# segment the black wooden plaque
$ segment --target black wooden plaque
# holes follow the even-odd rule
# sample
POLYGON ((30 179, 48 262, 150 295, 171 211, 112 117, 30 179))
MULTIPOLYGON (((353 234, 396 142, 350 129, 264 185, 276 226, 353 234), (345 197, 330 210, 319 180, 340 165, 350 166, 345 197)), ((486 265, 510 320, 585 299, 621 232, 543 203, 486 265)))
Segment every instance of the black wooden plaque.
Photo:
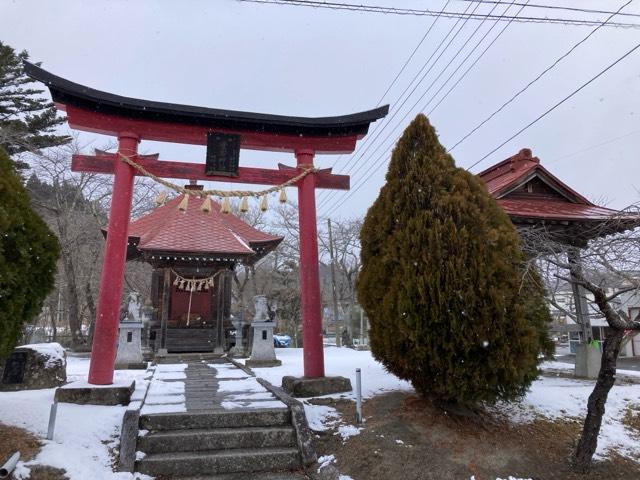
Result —
POLYGON ((207 136, 207 153, 206 160, 205 175, 209 175, 238 176, 238 172, 240 148, 240 135, 230 134, 222 134, 209 132, 207 136))
POLYGON ((6 361, 2 380, 2 384, 22 384, 24 379, 24 374, 28 356, 28 352, 14 351, 6 361))

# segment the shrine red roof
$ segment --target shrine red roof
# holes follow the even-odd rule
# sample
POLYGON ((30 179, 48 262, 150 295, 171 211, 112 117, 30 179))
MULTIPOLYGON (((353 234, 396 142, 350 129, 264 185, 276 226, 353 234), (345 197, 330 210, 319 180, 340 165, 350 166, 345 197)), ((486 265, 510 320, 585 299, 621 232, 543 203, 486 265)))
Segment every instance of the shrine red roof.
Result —
POLYGON ((130 245, 132 242, 140 252, 179 253, 198 255, 224 255, 236 258, 261 257, 271 251, 282 241, 282 237, 274 236, 256 229, 231 213, 227 214, 220 213, 220 205, 211 201, 211 211, 205 212, 201 210, 203 199, 191 196, 186 211, 179 210, 179 205, 185 195, 179 195, 156 209, 130 223, 128 233, 130 245))
POLYGON ((530 149, 522 149, 519 153, 477 174, 485 183, 488 190, 511 217, 523 217, 537 219, 587 221, 603 221, 617 214, 617 210, 595 205, 556 177, 540 164, 540 159, 533 157, 530 149))
POLYGON ((559 238, 572 243, 583 243, 594 237, 612 234, 640 226, 640 216, 634 213, 621 212, 617 210, 595 205, 563 182, 543 167, 537 157, 533 157, 530 149, 522 149, 519 153, 477 174, 484 182, 488 190, 516 225, 536 225, 555 224, 559 238), (617 222, 607 222, 615 217, 617 222))

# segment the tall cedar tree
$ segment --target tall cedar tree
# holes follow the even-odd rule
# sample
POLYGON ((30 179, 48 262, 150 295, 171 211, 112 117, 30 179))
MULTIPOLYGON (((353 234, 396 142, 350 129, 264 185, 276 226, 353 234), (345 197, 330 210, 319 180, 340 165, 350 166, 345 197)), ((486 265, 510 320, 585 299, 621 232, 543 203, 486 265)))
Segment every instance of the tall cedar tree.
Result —
MULTIPOLYGON (((33 80, 26 76, 23 70, 22 61, 30 58, 26 50, 17 54, 12 47, 0 42, 0 147, 4 148, 12 157, 19 153, 27 151, 38 151, 44 148, 65 144, 72 140, 68 135, 55 135, 55 127, 65 122, 65 118, 57 116, 57 111, 51 102, 40 96, 44 91, 40 89, 30 88, 33 80)), ((14 159, 17 168, 27 168, 26 164, 14 159)))
POLYGON ((424 115, 418 115, 406 130, 394 150, 384 186, 375 202, 366 215, 361 235, 362 270, 357 284, 358 297, 370 320, 370 334, 372 354, 393 373, 411 382, 419 393, 446 404, 471 405, 480 401, 491 402, 521 396, 537 375, 538 353, 550 351, 546 334, 546 322, 550 320, 542 292, 533 281, 523 283, 523 257, 516 229, 477 177, 458 167, 440 144, 434 129, 424 115))
POLYGON ((19 337, 23 324, 39 313, 46 295, 53 287, 59 248, 57 239, 38 215, 32 210, 29 197, 7 154, 0 147, 0 359, 4 358, 11 352, 19 337))

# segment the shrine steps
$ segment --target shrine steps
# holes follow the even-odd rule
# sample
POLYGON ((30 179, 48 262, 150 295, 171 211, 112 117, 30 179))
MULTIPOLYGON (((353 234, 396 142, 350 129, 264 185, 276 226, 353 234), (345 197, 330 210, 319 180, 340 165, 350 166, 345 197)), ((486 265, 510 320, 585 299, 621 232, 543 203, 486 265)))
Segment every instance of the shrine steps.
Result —
POLYGON ((292 472, 272 472, 250 473, 244 473, 224 474, 209 476, 181 477, 181 480, 307 480, 311 477, 306 476, 305 474, 292 472))
POLYGON ((296 447, 295 431, 291 425, 281 427, 256 427, 234 428, 221 428, 212 430, 200 429, 193 429, 162 431, 149 434, 139 439, 138 450, 150 453, 175 452, 184 452, 206 450, 278 447, 284 446, 291 447, 296 447))
POLYGON ((255 427, 278 427, 291 425, 291 416, 288 409, 272 408, 211 411, 175 413, 141 415, 140 420, 140 428, 151 431, 159 431, 193 429, 209 429, 255 427))
POLYGON ((140 428, 150 431, 138 439, 137 449, 146 455, 136 462, 136 471, 157 477, 231 480, 252 478, 249 474, 265 472, 255 476, 256 479, 291 480, 304 477, 295 475, 292 471, 301 469, 301 461, 289 409, 248 409, 236 410, 143 415, 140 419, 140 428))

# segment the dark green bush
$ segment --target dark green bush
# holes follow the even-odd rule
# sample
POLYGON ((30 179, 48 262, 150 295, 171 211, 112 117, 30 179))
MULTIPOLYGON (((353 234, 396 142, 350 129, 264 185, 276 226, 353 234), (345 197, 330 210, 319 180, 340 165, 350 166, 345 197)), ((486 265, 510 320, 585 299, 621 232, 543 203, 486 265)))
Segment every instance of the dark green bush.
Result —
POLYGON ((523 257, 516 229, 476 176, 455 166, 454 161, 440 144, 434 129, 424 115, 419 115, 406 130, 394 149, 385 184, 379 196, 367 213, 361 235, 362 269, 357 286, 358 297, 370 320, 371 351, 392 373, 411 382, 419 393, 443 402, 467 405, 482 401, 508 400, 522 395, 537 375, 539 353, 549 351, 546 328, 549 315, 541 289, 522 272, 523 257))
POLYGON ((7 154, 0 148, 0 359, 4 358, 11 352, 17 341, 24 323, 30 320, 40 312, 44 299, 53 286, 59 250, 58 241, 41 218, 32 210, 29 197, 7 154))

